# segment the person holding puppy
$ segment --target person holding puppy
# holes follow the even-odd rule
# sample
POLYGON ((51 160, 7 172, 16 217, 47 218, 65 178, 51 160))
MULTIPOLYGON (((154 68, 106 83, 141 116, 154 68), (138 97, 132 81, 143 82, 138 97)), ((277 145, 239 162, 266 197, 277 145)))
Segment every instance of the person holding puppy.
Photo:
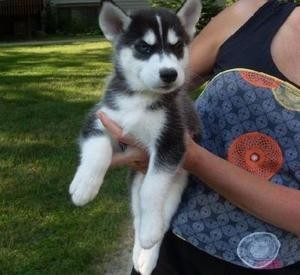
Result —
MULTIPOLYGON (((152 274, 156 275, 169 274, 191 275, 202 274, 206 275, 263 274, 300 274, 300 117, 300 8, 291 2, 282 3, 276 0, 240 0, 217 15, 194 39, 190 48, 190 70, 192 78, 191 86, 196 87, 207 79, 212 78, 203 94, 196 102, 196 107, 203 121, 204 129, 202 140, 197 144, 188 135, 186 139, 186 150, 183 168, 193 175, 191 179, 170 229, 163 241, 157 266, 152 274)), ((141 149, 135 146, 135 141, 130 137, 122 136, 122 129, 102 113, 100 119, 109 132, 121 142, 128 145, 129 150, 122 154, 115 154, 111 165, 127 165, 140 171, 145 171, 147 166, 147 154, 141 149)))

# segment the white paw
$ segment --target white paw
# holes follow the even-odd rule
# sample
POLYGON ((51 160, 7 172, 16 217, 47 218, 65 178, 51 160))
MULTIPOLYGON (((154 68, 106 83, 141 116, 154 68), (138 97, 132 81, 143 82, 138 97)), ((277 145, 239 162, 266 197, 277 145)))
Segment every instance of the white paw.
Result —
POLYGON ((138 259, 139 260, 140 253, 142 249, 139 244, 139 241, 135 241, 134 244, 132 257, 133 263, 135 270, 139 271, 139 266, 138 261, 139 263, 138 259))
POLYGON ((151 274, 155 267, 156 266, 159 253, 159 246, 161 245, 156 244, 153 248, 149 249, 142 249, 138 258, 137 269, 142 275, 151 275, 151 274))
POLYGON ((91 173, 82 173, 78 171, 75 176, 69 188, 69 192, 72 198, 72 202, 76 205, 79 206, 83 206, 94 199, 98 193, 101 185, 101 178, 91 173))
POLYGON ((150 217, 141 219, 140 230, 140 235, 139 233, 140 243, 141 247, 145 249, 149 249, 151 248, 157 243, 162 240, 164 234, 164 230, 162 218, 159 218, 155 216, 151 216, 151 219, 150 217))

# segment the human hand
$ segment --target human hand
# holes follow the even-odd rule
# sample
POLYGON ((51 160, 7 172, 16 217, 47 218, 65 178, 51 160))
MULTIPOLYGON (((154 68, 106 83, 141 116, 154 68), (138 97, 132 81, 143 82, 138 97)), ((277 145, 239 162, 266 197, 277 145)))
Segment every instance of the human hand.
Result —
MULTIPOLYGON (((149 157, 145 149, 140 146, 137 142, 132 136, 124 135, 122 128, 115 122, 108 117, 103 113, 99 111, 98 117, 107 130, 111 135, 115 139, 122 143, 127 145, 125 152, 119 153, 115 153, 112 159, 111 166, 114 167, 126 165, 134 170, 146 173, 149 161, 149 157)), ((196 152, 197 152, 196 148, 200 146, 197 145, 189 134, 185 134, 185 142, 186 150, 183 161, 183 168, 191 173, 194 167, 194 163, 197 158, 196 152)))
POLYGON ((193 172, 195 161, 197 160, 197 156, 200 146, 195 142, 191 136, 191 135, 186 133, 185 138, 185 145, 186 149, 183 161, 183 168, 189 172, 193 172))
POLYGON ((115 153, 112 159, 111 166, 115 167, 118 166, 126 165, 135 170, 144 173, 146 172, 148 165, 149 157, 145 149, 142 148, 133 137, 128 135, 124 135, 122 128, 115 122, 108 117, 104 113, 100 112, 97 114, 102 123, 113 138, 121 143, 125 144, 127 147, 125 151, 121 153, 115 153))

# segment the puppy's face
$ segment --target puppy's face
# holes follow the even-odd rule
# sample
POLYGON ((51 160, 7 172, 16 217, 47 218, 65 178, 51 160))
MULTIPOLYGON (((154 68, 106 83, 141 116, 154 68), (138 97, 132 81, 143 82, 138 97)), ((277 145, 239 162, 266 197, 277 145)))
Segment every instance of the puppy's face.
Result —
POLYGON ((166 11, 155 12, 147 11, 138 13, 132 17, 132 21, 127 30, 122 36, 119 42, 117 58, 118 60, 117 64, 133 90, 144 91, 144 90, 163 93, 170 92, 184 84, 185 78, 185 74, 188 63, 188 53, 187 46, 189 39, 186 33, 180 23, 179 19, 174 15, 166 11))
POLYGON ((151 9, 139 11, 133 15, 129 16, 111 2, 104 2, 100 13, 100 25, 106 37, 114 42, 116 50, 116 61, 117 71, 121 73, 126 80, 131 89, 135 91, 146 92, 167 93, 175 90, 182 85, 185 81, 188 63, 188 50, 187 45, 193 33, 201 12, 201 3, 197 0, 187 0, 177 14, 164 9, 151 9), (198 13, 193 20, 191 17, 195 12, 195 8, 198 13))

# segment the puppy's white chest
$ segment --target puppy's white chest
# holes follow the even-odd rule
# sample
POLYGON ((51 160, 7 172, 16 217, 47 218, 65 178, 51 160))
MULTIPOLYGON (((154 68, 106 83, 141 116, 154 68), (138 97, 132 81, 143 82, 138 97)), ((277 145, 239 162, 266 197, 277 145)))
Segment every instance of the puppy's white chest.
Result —
POLYGON ((148 107, 153 103, 153 99, 148 99, 143 96, 137 95, 135 96, 125 97, 121 96, 118 99, 118 110, 113 110, 109 109, 106 111, 108 116, 115 121, 122 127, 125 134, 129 134, 134 136, 141 143, 148 148, 152 146, 155 141, 160 135, 165 123, 166 115, 163 110, 152 110, 148 107))

